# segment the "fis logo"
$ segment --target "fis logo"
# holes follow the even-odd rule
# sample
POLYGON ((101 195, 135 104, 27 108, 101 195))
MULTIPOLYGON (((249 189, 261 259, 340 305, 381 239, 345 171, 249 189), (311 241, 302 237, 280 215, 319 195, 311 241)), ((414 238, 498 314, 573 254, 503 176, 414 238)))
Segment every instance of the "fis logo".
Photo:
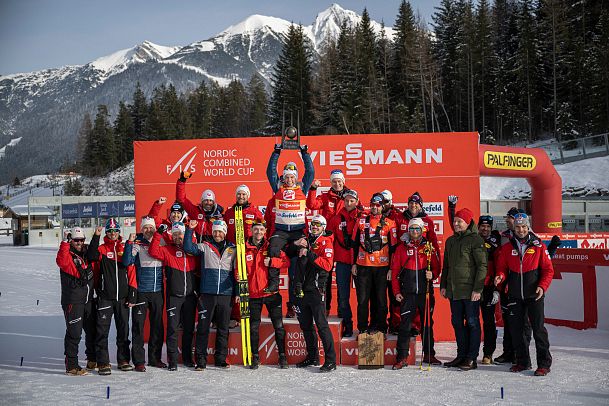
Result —
POLYGON ((192 154, 197 149, 196 145, 189 150, 180 158, 172 165, 166 165, 166 171, 167 175, 171 175, 175 172, 188 171, 193 173, 196 172, 196 167, 193 162, 197 155, 197 153, 192 154), (184 164, 182 163, 188 159, 190 159, 184 164))

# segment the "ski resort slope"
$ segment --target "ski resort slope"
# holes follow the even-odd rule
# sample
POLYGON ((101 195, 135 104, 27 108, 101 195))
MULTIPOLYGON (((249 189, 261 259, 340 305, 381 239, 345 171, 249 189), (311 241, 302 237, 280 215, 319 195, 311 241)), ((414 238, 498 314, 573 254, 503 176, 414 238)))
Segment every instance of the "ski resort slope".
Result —
MULTIPOLYGON (((504 405, 532 404, 553 405, 607 405, 609 401, 609 331, 594 330, 582 331, 548 326, 554 364, 548 377, 532 377, 532 370, 522 374, 509 373, 507 366, 481 366, 475 371, 464 372, 437 367, 428 372, 410 366, 399 372, 390 369, 361 371, 353 367, 338 367, 337 371, 327 374, 317 373, 317 368, 281 370, 274 366, 262 366, 255 372, 234 364, 228 371, 210 367, 202 373, 180 367, 176 373, 150 367, 146 373, 112 371, 110 377, 100 377, 96 373, 82 377, 64 376, 63 349, 64 322, 60 305, 59 272, 55 264, 56 250, 10 246, 8 238, 0 237, 0 404, 107 404, 107 389, 110 385, 110 403, 115 404, 144 405, 149 404, 199 404, 284 405, 338 405, 399 404, 432 405, 504 405), (500 398, 504 387, 504 400, 500 398)), ((454 342, 436 344, 437 356, 444 361, 452 359, 456 351, 454 342)), ((114 368, 116 351, 113 326, 109 342, 111 358, 114 368)), ((84 367, 84 343, 80 343, 80 365, 84 367)), ((501 337, 497 345, 501 349, 501 337)))

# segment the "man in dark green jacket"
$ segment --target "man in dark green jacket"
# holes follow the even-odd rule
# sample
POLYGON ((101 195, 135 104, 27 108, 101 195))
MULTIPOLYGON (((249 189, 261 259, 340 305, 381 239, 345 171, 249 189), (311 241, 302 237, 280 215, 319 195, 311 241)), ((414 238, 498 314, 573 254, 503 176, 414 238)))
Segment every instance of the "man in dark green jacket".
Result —
POLYGON ((479 236, 472 212, 465 207, 456 213, 453 223, 455 233, 446 240, 440 288, 441 295, 450 300, 451 312, 451 320, 455 333, 457 344, 457 357, 452 361, 445 363, 445 367, 457 367, 463 370, 477 369, 477 358, 479 351, 481 336, 481 328, 479 319, 481 294, 487 272, 487 258, 483 239, 479 236))

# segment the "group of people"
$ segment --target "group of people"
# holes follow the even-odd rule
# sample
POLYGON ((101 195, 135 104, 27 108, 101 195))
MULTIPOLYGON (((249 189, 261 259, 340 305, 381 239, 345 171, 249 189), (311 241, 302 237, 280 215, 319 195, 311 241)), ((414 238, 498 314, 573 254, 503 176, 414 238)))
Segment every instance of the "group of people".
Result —
MULTIPOLYGON (((105 227, 97 227, 88 246, 82 228, 66 231, 56 259, 61 271, 62 303, 66 322, 65 351, 66 372, 70 375, 84 375, 97 368, 99 375, 111 375, 107 338, 113 316, 117 333, 117 366, 119 370, 145 372, 144 323, 149 318, 148 366, 178 370, 178 329, 182 329, 181 355, 183 365, 199 371, 206 369, 210 327, 216 326, 214 366, 227 369, 228 330, 240 323, 235 208, 242 208, 249 298, 252 369, 259 368, 259 330, 262 308, 266 307, 274 328, 280 368, 288 368, 279 277, 282 269, 287 269, 290 281, 287 317, 297 317, 306 343, 307 356, 296 367, 319 365, 318 333, 326 356, 320 372, 336 370, 336 351, 327 318, 330 310, 332 271, 336 271, 338 314, 342 319, 342 337, 354 335, 350 297, 352 277, 357 291, 357 332, 398 333, 397 356, 393 369, 406 367, 411 337, 422 331, 423 363, 442 365, 435 355, 433 332, 434 291, 432 281, 440 278, 440 294, 449 300, 458 349, 456 358, 444 365, 465 370, 476 369, 481 338, 480 311, 484 325, 483 364, 513 362, 511 370, 517 372, 532 368, 528 350, 532 330, 537 350, 537 375, 547 375, 551 365, 548 337, 544 324, 544 296, 554 275, 549 252, 531 229, 527 214, 513 207, 507 214, 508 229, 500 234, 493 230, 493 217, 481 216, 476 223, 469 208, 456 209, 457 196, 449 196, 448 203, 453 233, 446 241, 442 259, 432 219, 424 212, 422 196, 415 191, 408 199, 408 206, 403 212, 394 206, 389 189, 372 195, 366 210, 356 191, 347 187, 341 170, 330 172, 330 190, 318 195, 316 189, 321 186, 306 146, 299 149, 305 168, 301 181, 294 161, 286 164, 280 174, 276 171, 282 148, 276 144, 267 168, 267 175, 273 194, 263 215, 252 203, 248 185, 237 186, 234 204, 227 210, 217 203, 213 190, 204 190, 197 205, 186 197, 186 184, 192 173, 182 172, 176 184, 176 199, 165 218, 160 216, 167 199, 161 196, 140 223, 140 233, 122 238, 118 221, 108 218, 105 227), (493 360, 496 337, 494 312, 500 300, 505 326, 503 354, 493 360), (78 365, 78 346, 84 329, 87 361, 86 369, 78 365), (167 365, 160 360, 166 331, 167 365), (307 208, 318 213, 307 221, 307 208), (128 341, 130 313, 132 341, 128 341), (162 318, 166 310, 167 330, 162 318)), ((550 249, 555 250, 561 241, 553 239, 550 249)))

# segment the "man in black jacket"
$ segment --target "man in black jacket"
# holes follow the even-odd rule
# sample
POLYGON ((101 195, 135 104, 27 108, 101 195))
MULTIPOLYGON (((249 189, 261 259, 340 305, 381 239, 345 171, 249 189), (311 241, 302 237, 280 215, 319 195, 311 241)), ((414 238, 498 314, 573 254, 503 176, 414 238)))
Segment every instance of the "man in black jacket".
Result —
POLYGON ((70 231, 66 231, 56 257, 56 263, 60 268, 61 290, 61 302, 66 324, 66 332, 64 340, 64 347, 66 374, 74 376, 87 375, 87 371, 78 365, 78 348, 83 328, 85 332, 85 341, 87 361, 87 369, 96 369, 95 332, 96 328, 95 307, 93 302, 94 282, 93 269, 86 257, 85 233, 77 227, 70 231))

